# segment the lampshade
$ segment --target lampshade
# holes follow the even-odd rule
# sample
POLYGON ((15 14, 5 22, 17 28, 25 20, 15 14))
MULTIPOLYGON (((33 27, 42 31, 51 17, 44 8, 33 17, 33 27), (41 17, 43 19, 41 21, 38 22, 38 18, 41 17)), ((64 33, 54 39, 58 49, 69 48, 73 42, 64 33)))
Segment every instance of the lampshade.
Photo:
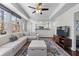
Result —
POLYGON ((39 3, 36 8, 36 13, 41 13, 42 11, 42 5, 43 4, 39 3))
POLYGON ((41 13, 43 11, 39 10, 36 10, 36 13, 41 13))

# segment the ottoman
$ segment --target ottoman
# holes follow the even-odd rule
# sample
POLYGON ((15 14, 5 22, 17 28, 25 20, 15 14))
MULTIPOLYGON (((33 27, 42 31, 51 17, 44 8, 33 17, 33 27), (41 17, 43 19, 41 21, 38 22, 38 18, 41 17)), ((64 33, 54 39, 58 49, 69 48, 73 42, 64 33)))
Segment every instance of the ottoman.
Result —
POLYGON ((46 44, 44 40, 32 40, 28 48, 28 56, 47 56, 47 48, 46 44))

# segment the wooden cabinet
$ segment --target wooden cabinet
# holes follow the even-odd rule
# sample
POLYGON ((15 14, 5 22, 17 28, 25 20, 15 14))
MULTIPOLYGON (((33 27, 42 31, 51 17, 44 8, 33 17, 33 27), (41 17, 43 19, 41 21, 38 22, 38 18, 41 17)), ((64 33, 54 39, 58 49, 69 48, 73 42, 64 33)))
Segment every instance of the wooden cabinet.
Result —
POLYGON ((55 35, 53 36, 53 40, 57 43, 59 43, 59 37, 55 35))
POLYGON ((71 45, 72 43, 70 38, 58 36, 56 35, 54 35, 53 38, 54 41, 63 48, 66 49, 70 49, 71 47, 71 45))

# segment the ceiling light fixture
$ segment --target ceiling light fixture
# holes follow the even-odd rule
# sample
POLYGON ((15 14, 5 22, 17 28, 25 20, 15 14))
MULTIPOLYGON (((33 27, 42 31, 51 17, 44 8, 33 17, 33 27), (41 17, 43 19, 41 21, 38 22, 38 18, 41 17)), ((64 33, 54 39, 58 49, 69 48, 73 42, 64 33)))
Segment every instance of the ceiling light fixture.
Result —
POLYGON ((40 4, 37 4, 36 11, 36 13, 41 13, 42 11, 42 3, 38 3, 40 4))
POLYGON ((37 11, 35 12, 40 14, 42 11, 40 10, 35 10, 37 11))
POLYGON ((36 13, 34 12, 42 14, 42 11, 46 11, 50 9, 46 8, 43 8, 43 7, 42 3, 38 3, 36 7, 28 6, 29 8, 36 9, 31 13, 36 13))

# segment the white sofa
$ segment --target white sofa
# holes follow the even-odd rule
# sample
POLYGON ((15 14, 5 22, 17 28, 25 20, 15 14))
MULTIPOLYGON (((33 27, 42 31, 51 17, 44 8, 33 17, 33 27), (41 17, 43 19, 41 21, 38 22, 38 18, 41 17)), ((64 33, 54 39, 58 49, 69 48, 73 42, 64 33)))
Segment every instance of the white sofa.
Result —
MULTIPOLYGON (((28 34, 30 33, 24 32, 26 33, 22 33, 18 32, 19 33, 15 33, 3 35, 0 36, 0 56, 13 56, 22 48, 25 43, 27 43, 27 38, 29 41, 30 36, 32 40, 33 36, 32 37, 28 34), (18 40, 14 41, 15 42, 10 42, 10 39, 8 39, 12 36, 10 35, 14 35, 18 37, 18 40)), ((35 35, 34 38, 36 38, 35 35)))
POLYGON ((11 42, 1 46, 0 49, 0 56, 12 56, 16 54, 22 47, 27 41, 26 39, 27 39, 26 35, 25 37, 23 37, 17 40, 18 41, 11 42))
POLYGON ((23 36, 23 33, 13 33, 11 34, 1 35, 0 40, 0 56, 12 56, 16 54, 22 47, 27 41, 27 36, 23 36), (18 37, 18 40, 14 41, 15 42, 10 42, 10 39, 8 39, 12 36, 10 35, 14 35, 18 37))
POLYGON ((30 32, 28 36, 26 33, 28 40, 29 41, 36 40, 37 38, 37 36, 35 32, 31 32, 31 34, 30 32))

